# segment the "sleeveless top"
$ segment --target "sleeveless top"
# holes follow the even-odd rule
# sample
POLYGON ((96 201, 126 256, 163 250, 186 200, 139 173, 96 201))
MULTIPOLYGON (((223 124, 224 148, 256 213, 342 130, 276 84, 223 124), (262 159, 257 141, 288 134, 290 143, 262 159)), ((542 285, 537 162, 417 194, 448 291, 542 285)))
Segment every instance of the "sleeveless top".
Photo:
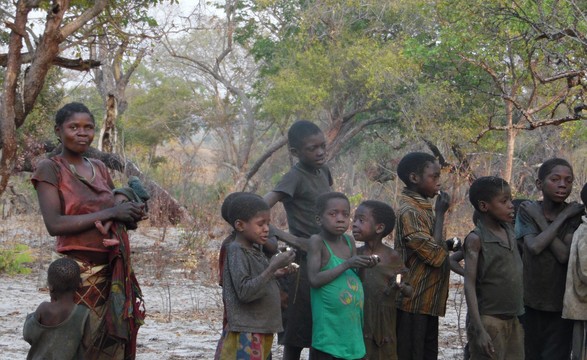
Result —
POLYGON ((27 359, 68 360, 78 360, 84 359, 84 349, 82 345, 86 323, 89 319, 89 308, 76 304, 69 317, 59 325, 53 326, 47 326, 40 324, 33 313, 27 315, 23 331, 24 339, 31 344, 27 359))
POLYGON ((476 290, 480 315, 505 315, 516 316, 524 313, 523 300, 523 264, 517 246, 512 224, 502 224, 507 234, 507 242, 505 242, 484 226, 482 222, 478 222, 473 232, 478 235, 481 241, 481 252, 479 256, 476 284, 476 290))
MULTIPOLYGON (((357 274, 352 269, 348 269, 331 282, 319 288, 311 288, 311 298, 313 325, 312 347, 335 357, 343 359, 361 359, 365 354, 365 349, 362 330, 364 296, 362 284, 357 274)), ((343 263, 345 259, 340 258, 335 255, 326 241, 323 241, 330 254, 330 260, 320 271, 329 270, 343 263)), ((344 234, 347 245, 351 247, 349 238, 344 234)))

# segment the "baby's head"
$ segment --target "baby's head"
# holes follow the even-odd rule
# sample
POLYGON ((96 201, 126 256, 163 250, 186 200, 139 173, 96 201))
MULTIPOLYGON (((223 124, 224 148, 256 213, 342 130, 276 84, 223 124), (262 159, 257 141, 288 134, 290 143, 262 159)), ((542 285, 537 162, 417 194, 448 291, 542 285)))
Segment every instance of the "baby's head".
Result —
POLYGON ((323 166, 326 160, 326 141, 323 132, 318 126, 311 122, 306 120, 300 120, 292 124, 288 131, 288 143, 291 154, 299 159, 300 163, 314 169, 318 169, 323 166))
POLYGON ((79 287, 81 283, 80 270, 79 265, 73 260, 69 258, 63 257, 51 263, 48 269, 48 274, 47 281, 49 289, 52 295, 58 295, 76 291, 79 287))

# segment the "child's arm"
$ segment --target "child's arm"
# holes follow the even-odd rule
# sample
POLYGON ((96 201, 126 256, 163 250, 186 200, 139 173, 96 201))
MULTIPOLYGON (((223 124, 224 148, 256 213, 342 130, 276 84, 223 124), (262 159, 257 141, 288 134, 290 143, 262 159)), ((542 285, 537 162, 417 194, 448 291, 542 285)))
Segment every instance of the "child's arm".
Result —
POLYGON ((227 250, 227 264, 235 291, 239 301, 246 303, 262 298, 265 294, 264 290, 267 283, 274 279, 275 271, 288 265, 295 259, 295 252, 291 251, 280 253, 272 257, 267 268, 259 275, 252 277, 250 270, 251 261, 256 261, 245 256, 243 250, 238 246, 229 246, 227 250))
POLYGON ((344 272, 350 268, 358 268, 367 267, 372 265, 372 260, 370 256, 364 255, 355 255, 356 250, 351 250, 352 256, 344 262, 333 268, 324 271, 320 271, 322 260, 322 251, 323 243, 321 237, 314 235, 309 240, 309 249, 307 257, 307 262, 308 278, 311 286, 315 288, 321 287, 331 282, 344 272))
POLYGON ((294 246, 308 253, 309 247, 309 239, 295 236, 289 233, 277 228, 270 224, 270 232, 274 234, 278 239, 283 241, 290 245, 294 246))
POLYGON ((271 208, 279 201, 283 199, 286 195, 285 193, 274 191, 269 191, 263 198, 270 208, 271 208))
POLYGON ((402 223, 402 226, 406 235, 403 240, 407 248, 411 250, 425 263, 436 268, 442 266, 447 259, 448 255, 448 251, 438 243, 444 242, 442 234, 443 230, 444 214, 448 208, 448 195, 442 192, 436 204, 436 216, 433 234, 429 234, 429 230, 424 231, 419 220, 421 217, 419 213, 415 211, 409 211, 400 216, 398 220, 402 223))
POLYGON ((463 267, 462 267, 460 263, 464 258, 464 253, 461 246, 461 249, 455 252, 449 257, 450 265, 450 267, 452 271, 462 276, 466 275, 465 274, 465 271, 463 267))
POLYGON ((541 232, 536 235, 528 235, 524 236, 524 242, 530 253, 534 255, 538 255, 548 247, 552 251, 554 256, 561 263, 567 263, 570 249, 570 244, 566 244, 562 240, 558 238, 557 234, 561 226, 569 219, 583 211, 584 206, 580 204, 574 203, 569 204, 556 218, 551 224, 547 223, 538 204, 530 202, 523 202, 520 206, 519 212, 522 217, 526 213, 536 223, 541 232))
POLYGON ((494 352, 494 348, 492 343, 491 338, 485 329, 482 324, 478 306, 478 301, 476 293, 476 280, 478 268, 478 261, 481 248, 481 239, 475 233, 471 233, 466 237, 465 250, 465 295, 470 318, 470 325, 474 334, 474 339, 468 340, 474 342, 474 346, 477 346, 484 351, 486 355, 491 357, 494 352))

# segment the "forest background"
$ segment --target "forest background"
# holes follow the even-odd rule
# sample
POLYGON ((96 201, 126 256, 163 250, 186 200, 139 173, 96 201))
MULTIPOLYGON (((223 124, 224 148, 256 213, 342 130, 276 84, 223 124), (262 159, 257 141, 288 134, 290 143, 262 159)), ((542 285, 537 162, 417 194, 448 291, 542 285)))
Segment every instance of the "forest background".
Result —
MULTIPOLYGON (((464 237, 470 229, 472 209, 466 197, 469 184, 476 176, 499 175, 510 182, 515 197, 538 199, 534 184, 537 167, 546 159, 556 156, 567 158, 574 166, 576 179, 571 200, 578 200, 577 190, 587 181, 587 138, 585 93, 587 82, 587 3, 581 1, 419 0, 380 1, 372 0, 232 0, 212 2, 164 0, 78 0, 72 1, 0 0, 0 147, 0 188, 3 219, 20 213, 38 215, 36 195, 28 179, 36 161, 60 150, 53 128, 55 111, 67 101, 85 102, 96 117, 99 133, 88 156, 101 158, 111 170, 118 186, 137 174, 154 194, 149 204, 149 226, 180 229, 180 251, 193 257, 181 265, 212 276, 216 249, 208 249, 208 241, 222 237, 226 228, 219 215, 220 203, 229 192, 243 190, 266 194, 295 161, 286 150, 286 129, 298 118, 316 122, 327 136, 329 165, 334 175, 334 190, 346 192, 355 207, 363 199, 378 199, 394 205, 402 185, 394 173, 398 160, 409 151, 433 152, 443 166, 443 189, 452 195, 452 206, 447 218, 447 235, 464 237)), ((0 256, 0 272, 8 270, 7 258, 23 251, 22 244, 4 239, 0 256)), ((284 212, 279 206, 273 214, 273 223, 286 228, 284 212)))

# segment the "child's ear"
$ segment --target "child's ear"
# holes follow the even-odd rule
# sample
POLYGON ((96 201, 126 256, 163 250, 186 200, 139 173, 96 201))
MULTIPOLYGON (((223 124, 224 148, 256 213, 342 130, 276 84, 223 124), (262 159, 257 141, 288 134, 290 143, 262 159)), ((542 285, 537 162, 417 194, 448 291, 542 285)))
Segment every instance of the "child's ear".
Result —
POLYGON ((319 225, 321 225, 321 220, 319 215, 316 215, 315 218, 316 223, 319 225))
POLYGON ((488 203, 482 200, 481 199, 478 203, 479 211, 483 212, 487 212, 488 208, 488 203))
POLYGON ((241 220, 239 219, 235 221, 234 226, 235 230, 238 232, 242 232, 244 229, 244 222, 241 220))
POLYGON ((420 178, 418 174, 414 172, 413 172, 409 174, 408 178, 411 184, 417 184, 419 182, 420 178))
POLYGON ((381 223, 377 224, 376 223, 375 230, 376 234, 382 234, 385 229, 385 224, 381 223))
POLYGON ((292 155, 292 156, 297 157, 299 157, 299 153, 297 148, 293 147, 290 147, 289 150, 292 155))
POLYGON ((537 179, 535 183, 536 183, 536 186, 539 191, 542 191, 542 187, 543 183, 542 180, 538 179, 537 179))

